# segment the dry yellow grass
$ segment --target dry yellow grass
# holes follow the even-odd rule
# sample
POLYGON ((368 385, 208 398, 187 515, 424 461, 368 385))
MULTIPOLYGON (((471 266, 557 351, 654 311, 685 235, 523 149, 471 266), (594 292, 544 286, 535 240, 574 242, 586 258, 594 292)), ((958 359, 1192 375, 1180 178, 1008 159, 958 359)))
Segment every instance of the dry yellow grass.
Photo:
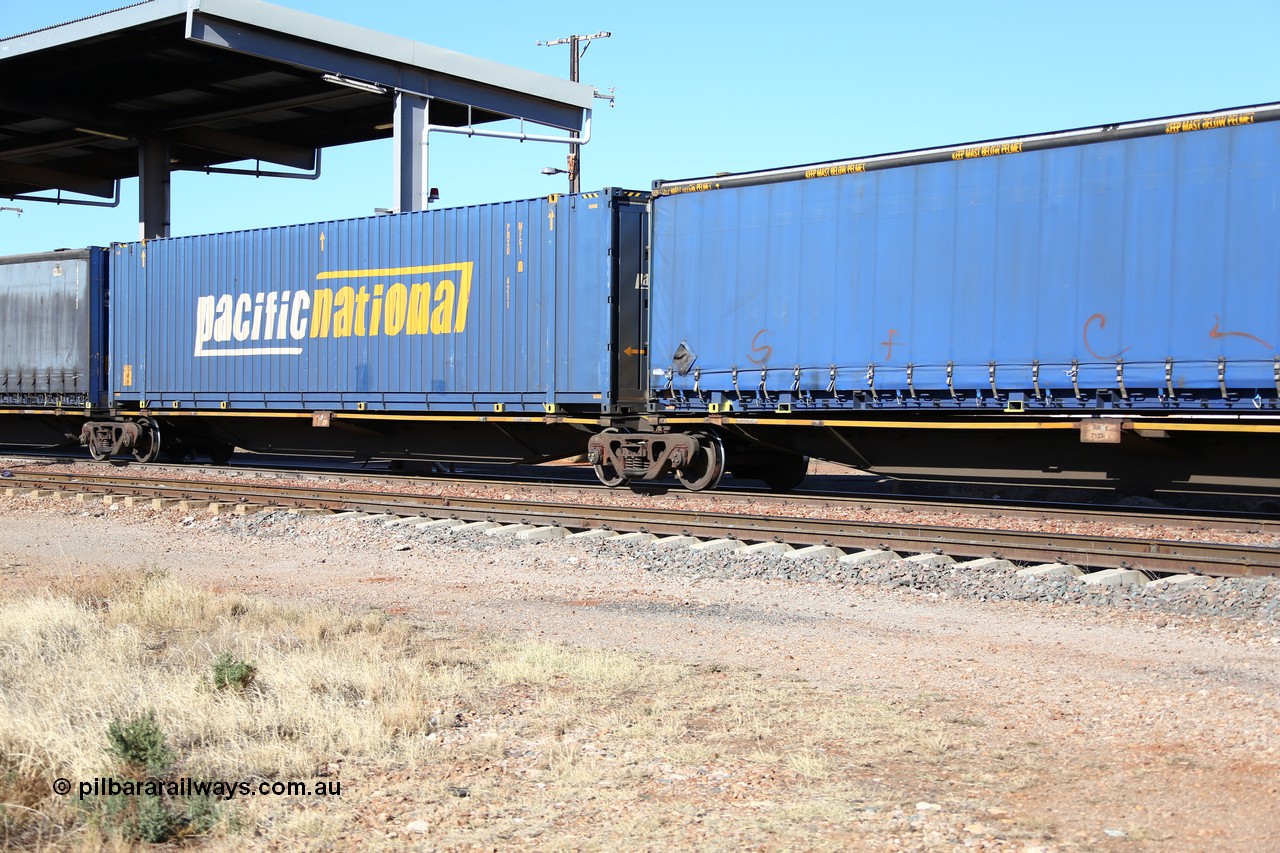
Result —
POLYGON ((86 810, 50 791, 52 779, 89 780, 112 771, 104 749, 108 724, 152 710, 179 758, 176 775, 227 780, 315 780, 318 771, 342 779, 342 797, 237 799, 224 808, 221 822, 202 843, 225 848, 285 839, 399 848, 414 820, 425 821, 432 847, 632 848, 635 840, 737 849, 756 845, 837 849, 897 826, 883 817, 928 795, 882 775, 886 759, 930 767, 941 754, 961 749, 972 728, 926 723, 887 707, 739 672, 659 662, 641 656, 463 635, 437 625, 319 606, 298 607, 184 587, 163 576, 143 573, 133 577, 83 581, 65 589, 0 599, 0 843, 80 848, 117 844, 109 826, 86 825, 86 810), (244 691, 212 689, 209 668, 222 652, 257 665, 257 677, 244 691))

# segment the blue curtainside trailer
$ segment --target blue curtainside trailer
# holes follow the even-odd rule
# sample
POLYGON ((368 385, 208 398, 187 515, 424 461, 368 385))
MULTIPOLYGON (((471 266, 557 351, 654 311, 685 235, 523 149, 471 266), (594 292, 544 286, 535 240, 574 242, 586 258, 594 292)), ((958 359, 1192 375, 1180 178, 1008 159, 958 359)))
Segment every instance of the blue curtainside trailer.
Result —
POLYGON ((602 482, 619 484, 672 471, 691 489, 712 488, 725 472, 788 489, 804 478, 810 456, 890 475, 1117 485, 1129 488, 1199 488, 1208 482, 1274 490, 1273 445, 1280 428, 1280 170, 1280 105, 1274 104, 814 164, 653 184, 651 223, 650 415, 636 430, 593 435, 588 452, 602 482))
POLYGON ((652 328, 653 388, 659 410, 948 408, 1029 410, 1276 410, 1280 386, 1280 110, 1260 107, 749 174, 655 184, 653 205, 652 328))

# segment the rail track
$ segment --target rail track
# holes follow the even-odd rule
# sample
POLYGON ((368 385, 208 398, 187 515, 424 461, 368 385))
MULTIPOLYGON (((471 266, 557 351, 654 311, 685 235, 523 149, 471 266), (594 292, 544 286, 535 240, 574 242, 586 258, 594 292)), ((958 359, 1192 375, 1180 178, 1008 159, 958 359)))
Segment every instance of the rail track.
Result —
MULTIPOLYGON (((760 487, 728 481, 716 490, 690 495, 669 482, 632 483, 631 491, 711 504, 751 502, 762 505, 822 507, 848 512, 859 511, 961 513, 996 524, 1005 518, 1056 523, 1089 522, 1159 527, 1181 527, 1197 530, 1224 530, 1273 535, 1280 541, 1280 516, 1273 512, 1163 506, 1147 509, 1076 500, 1010 499, 986 496, 958 497, 927 492, 880 493, 867 486, 849 489, 850 476, 824 475, 811 478, 812 486, 786 493, 776 493, 760 487)), ((438 474, 402 474, 390 469, 369 468, 353 464, 310 465, 302 468, 281 465, 272 457, 248 457, 235 465, 168 464, 130 465, 126 469, 138 478, 162 477, 166 471, 181 477, 243 478, 247 477, 374 483, 421 488, 459 486, 551 490, 559 497, 594 497, 619 492, 598 483, 588 466, 493 466, 493 470, 438 474)), ((0 468, 9 460, 22 464, 68 465, 86 462, 88 457, 0 455, 0 468)))
POLYGON ((1125 568, 1154 573, 1192 573, 1221 576, 1280 575, 1280 548, 1259 546, 1005 529, 998 529, 1002 517, 1052 519, 1059 523, 1102 520, 1190 528, 1233 528, 1280 537, 1280 522, 1260 518, 1233 522, 1219 517, 1113 510, 947 504, 980 514, 983 527, 851 520, 847 511, 874 504, 891 505, 893 499, 843 498, 728 494, 706 501, 678 500, 673 507, 616 506, 548 499, 514 499, 449 495, 407 494, 355 488, 349 483, 329 483, 313 473, 314 483, 287 486, 262 477, 245 477, 242 469, 236 482, 211 482, 117 473, 95 475, 18 471, 2 481, 9 495, 45 490, 62 494, 109 495, 138 499, 197 501, 249 508, 319 509, 416 518, 552 526, 572 530, 602 529, 750 542, 779 542, 794 546, 822 545, 841 549, 890 551, 901 554, 939 554, 968 559, 990 557, 1029 563, 1064 563, 1094 569, 1125 568), (715 502, 784 502, 842 506, 846 518, 812 518, 778 514, 753 514, 716 509, 715 502))

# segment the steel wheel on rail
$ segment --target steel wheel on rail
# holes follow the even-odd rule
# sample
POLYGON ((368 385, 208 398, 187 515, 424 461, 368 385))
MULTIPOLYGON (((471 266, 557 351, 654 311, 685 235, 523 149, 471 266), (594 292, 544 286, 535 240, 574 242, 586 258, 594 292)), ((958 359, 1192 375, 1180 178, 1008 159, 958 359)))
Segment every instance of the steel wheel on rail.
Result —
POLYGON ((676 470, 677 480, 691 491, 700 491, 717 486, 725 471, 725 454, 723 445, 718 435, 712 434, 699 434, 695 436, 699 441, 699 448, 694 457, 681 468, 676 470))
POLYGON ((87 448, 90 456, 94 461, 101 462, 107 461, 111 455, 110 449, 106 449, 99 446, 96 440, 91 439, 87 444, 87 448))
MULTIPOLYGON (((617 470, 615 466, 604 460, 593 465, 594 474, 602 484, 610 488, 615 488, 625 485, 629 482, 629 478, 617 470)), ((602 434, 622 432, 617 428, 612 427, 602 430, 602 434)))
POLYGON ((234 445, 224 442, 214 442, 209 448, 208 453, 210 460, 214 465, 223 466, 229 464, 234 452, 234 445))
POLYGON ((135 460, 141 463, 147 463, 155 461, 159 457, 161 446, 161 437, 159 427, 154 421, 147 420, 139 423, 140 431, 138 439, 135 443, 132 450, 135 460))
POLYGON ((808 474, 809 458, 803 455, 787 453, 780 453, 772 460, 770 465, 764 472, 762 478, 768 487, 774 492, 788 492, 798 487, 808 474))

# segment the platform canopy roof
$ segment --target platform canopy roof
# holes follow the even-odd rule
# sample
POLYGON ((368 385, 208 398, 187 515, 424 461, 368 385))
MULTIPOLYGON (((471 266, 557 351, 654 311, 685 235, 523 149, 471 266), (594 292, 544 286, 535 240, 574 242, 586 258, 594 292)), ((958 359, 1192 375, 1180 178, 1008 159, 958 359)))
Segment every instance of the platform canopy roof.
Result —
MULTIPOLYGON (((146 164, 147 151, 160 152, 169 169, 198 169, 241 160, 257 160, 301 170, 314 169, 318 149, 445 126, 468 127, 510 118, 579 133, 589 117, 593 93, 590 87, 253 0, 150 0, 0 41, 0 198, 51 190, 110 199, 119 179, 156 174, 156 163, 146 164), (401 113, 401 101, 407 97, 418 101, 416 124, 401 113)), ((406 149, 418 140, 406 137, 406 149)))

